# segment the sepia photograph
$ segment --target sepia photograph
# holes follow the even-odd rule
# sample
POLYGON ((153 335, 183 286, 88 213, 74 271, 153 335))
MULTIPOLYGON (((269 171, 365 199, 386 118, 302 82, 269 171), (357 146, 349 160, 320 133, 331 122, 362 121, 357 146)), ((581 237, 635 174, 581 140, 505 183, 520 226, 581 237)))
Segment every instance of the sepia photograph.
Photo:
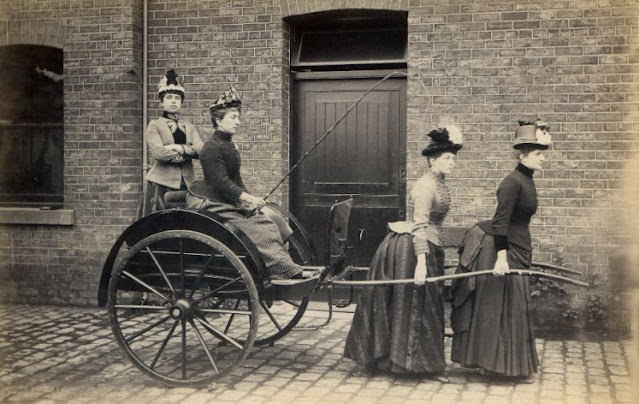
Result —
POLYGON ((617 404, 637 402, 639 370, 639 0, 0 0, 0 403, 260 403, 333 404, 338 403, 617 404))

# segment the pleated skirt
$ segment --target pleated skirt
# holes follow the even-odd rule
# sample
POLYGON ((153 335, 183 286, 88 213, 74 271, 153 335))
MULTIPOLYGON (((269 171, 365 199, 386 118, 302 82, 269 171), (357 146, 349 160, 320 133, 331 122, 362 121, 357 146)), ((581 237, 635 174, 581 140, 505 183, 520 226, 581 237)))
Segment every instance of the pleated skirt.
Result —
MULTIPOLYGON (((533 329, 529 312, 529 284, 527 276, 515 275, 498 276, 482 275, 475 278, 473 290, 467 293, 468 297, 461 301, 456 296, 451 315, 451 324, 454 332, 451 353, 451 359, 465 367, 478 367, 504 376, 527 377, 538 370, 538 360, 533 329)), ((465 270, 475 271, 493 269, 496 258, 496 254, 493 237, 485 233, 472 267, 465 270)), ((532 252, 511 243, 508 250, 508 261, 510 268, 527 268, 531 265, 532 252)), ((460 282, 454 285, 456 294, 464 283, 460 282)), ((468 232, 472 237, 480 236, 479 232, 468 232)))
MULTIPOLYGON (((369 369, 374 368, 395 373, 412 374, 438 374, 443 372, 446 366, 444 352, 444 314, 442 298, 438 286, 430 283, 421 286, 409 285, 387 285, 361 288, 357 306, 346 342, 344 356, 369 369)), ((390 231, 378 248, 370 266, 367 278, 371 280, 383 280, 413 278, 416 263, 411 234, 400 234, 390 231)), ((429 242, 430 252, 427 259, 428 276, 443 275, 444 257, 444 249, 429 242)))
POLYGON ((260 213, 251 213, 239 206, 209 199, 200 198, 188 192, 186 199, 187 207, 191 209, 203 209, 217 214, 228 221, 226 224, 240 231, 250 239, 260 253, 264 261, 268 274, 286 278, 290 278, 301 272, 304 268, 294 262, 283 243, 278 227, 267 215, 260 213))

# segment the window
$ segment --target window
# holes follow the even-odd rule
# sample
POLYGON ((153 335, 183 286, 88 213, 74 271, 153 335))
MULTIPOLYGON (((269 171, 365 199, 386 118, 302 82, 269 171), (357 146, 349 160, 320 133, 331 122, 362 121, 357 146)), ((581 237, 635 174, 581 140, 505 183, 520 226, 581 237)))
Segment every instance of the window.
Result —
POLYGON ((390 12, 379 14, 357 14, 349 13, 339 16, 327 15, 315 21, 300 21, 293 24, 292 58, 291 65, 294 70, 319 69, 360 69, 364 67, 406 67, 407 38, 406 13, 390 12))
POLYGON ((23 45, 0 46, 0 206, 61 206, 63 202, 63 156, 64 142, 63 119, 63 54, 61 49, 45 46, 23 45))

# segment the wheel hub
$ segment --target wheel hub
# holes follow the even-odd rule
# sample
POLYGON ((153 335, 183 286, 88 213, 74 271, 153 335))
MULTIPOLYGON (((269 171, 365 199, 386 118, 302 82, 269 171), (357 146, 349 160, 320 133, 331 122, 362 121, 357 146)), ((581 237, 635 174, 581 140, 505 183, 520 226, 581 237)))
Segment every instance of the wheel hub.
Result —
POLYGON ((191 305, 188 300, 182 299, 178 299, 172 307, 170 308, 169 312, 172 318, 179 319, 190 318, 191 312, 191 305))

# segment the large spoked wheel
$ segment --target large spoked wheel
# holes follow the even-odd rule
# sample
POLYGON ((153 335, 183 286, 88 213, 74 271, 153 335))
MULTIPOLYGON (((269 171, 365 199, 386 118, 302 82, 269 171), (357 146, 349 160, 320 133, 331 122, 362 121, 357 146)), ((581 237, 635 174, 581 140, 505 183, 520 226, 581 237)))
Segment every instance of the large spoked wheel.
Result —
MULTIPOLYGON (((272 344, 279 339, 286 335, 298 324, 307 308, 309 301, 309 296, 282 298, 270 296, 261 296, 259 302, 260 308, 260 322, 257 335, 255 342, 257 346, 272 344)), ((302 242, 295 239, 301 235, 295 234, 289 239, 289 251, 291 256, 296 263, 301 265, 305 264, 304 258, 308 253, 302 251, 302 242)))
POLYGON ((146 373, 170 386, 194 386, 203 385, 227 374, 243 362, 254 343, 259 322, 259 298, 253 279, 245 265, 235 253, 216 239, 198 232, 183 230, 171 230, 157 233, 141 240, 128 251, 112 275, 109 286, 108 308, 112 330, 119 345, 136 366, 146 373))
POLYGON ((259 330, 255 341, 255 345, 263 345, 272 344, 277 340, 283 337, 287 334, 298 324, 307 308, 309 301, 309 297, 307 297, 271 301, 267 299, 260 299, 260 317, 259 330))

